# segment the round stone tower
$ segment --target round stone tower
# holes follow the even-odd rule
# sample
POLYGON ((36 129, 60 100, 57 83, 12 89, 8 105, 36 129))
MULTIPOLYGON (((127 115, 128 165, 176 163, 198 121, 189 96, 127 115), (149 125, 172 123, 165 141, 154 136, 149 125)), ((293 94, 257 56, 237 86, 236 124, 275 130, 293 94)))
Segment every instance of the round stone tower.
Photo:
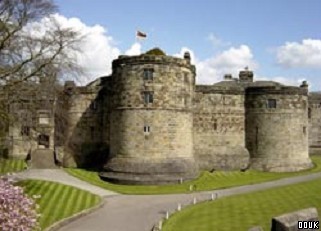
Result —
POLYGON ((121 56, 112 63, 112 99, 110 111, 110 159, 105 166, 105 172, 101 173, 101 177, 111 181, 128 184, 156 184, 177 182, 182 178, 183 180, 195 178, 198 173, 193 154, 193 142, 192 129, 193 123, 192 104, 195 82, 195 68, 190 62, 190 54, 185 54, 183 59, 171 57, 165 55, 148 53, 138 56, 121 56))
POLYGON ((273 86, 249 86, 246 90, 246 144, 251 156, 251 167, 257 169, 265 171, 282 172, 298 171, 312 167, 312 163, 309 157, 308 148, 308 118, 307 114, 308 94, 307 88, 303 87, 294 87, 284 86, 275 82, 273 86))

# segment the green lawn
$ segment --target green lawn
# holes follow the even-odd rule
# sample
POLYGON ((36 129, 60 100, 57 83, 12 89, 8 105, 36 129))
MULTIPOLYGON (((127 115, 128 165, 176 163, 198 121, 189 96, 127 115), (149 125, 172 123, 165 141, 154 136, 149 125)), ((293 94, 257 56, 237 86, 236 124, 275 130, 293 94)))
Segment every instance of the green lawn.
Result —
POLYGON ((37 199, 36 200, 40 207, 39 211, 41 214, 40 221, 40 225, 42 229, 43 229, 64 218, 70 217, 70 216, 83 210, 94 206, 100 203, 101 200, 100 197, 86 191, 78 189, 74 187, 47 181, 33 180, 27 180, 16 183, 21 186, 24 187, 25 191, 29 196, 36 195, 41 195, 41 198, 37 199))
POLYGON ((321 155, 311 157, 315 165, 315 167, 309 170, 292 173, 270 173, 251 170, 245 172, 235 171, 228 172, 218 171, 212 173, 206 172, 202 172, 200 176, 196 179, 182 184, 168 185, 162 185, 158 186, 154 185, 150 186, 141 186, 119 185, 106 182, 101 180, 96 172, 83 170, 84 169, 77 169, 71 168, 65 169, 68 173, 80 179, 103 188, 125 194, 158 194, 181 193, 189 192, 189 185, 195 185, 197 191, 203 191, 229 187, 252 184, 274 180, 287 177, 290 177, 307 174, 321 171, 321 155))
POLYGON ((201 203, 193 206, 188 206, 180 212, 174 214, 165 222, 162 231, 210 231, 214 230, 221 231, 245 231, 254 226, 262 226, 266 231, 270 229, 271 221, 272 217, 310 207, 317 207, 319 215, 321 211, 321 179, 313 181, 287 186, 251 193, 241 195, 231 196, 214 201, 201 203))
POLYGON ((12 159, 6 159, 0 158, 0 175, 3 174, 11 172, 16 172, 24 170, 26 168, 26 164, 24 160, 12 159))

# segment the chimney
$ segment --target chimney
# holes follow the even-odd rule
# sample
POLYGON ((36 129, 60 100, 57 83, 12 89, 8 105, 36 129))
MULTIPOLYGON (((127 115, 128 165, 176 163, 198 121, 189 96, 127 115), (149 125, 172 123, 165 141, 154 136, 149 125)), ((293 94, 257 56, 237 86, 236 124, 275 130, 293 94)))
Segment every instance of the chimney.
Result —
POLYGON ((230 74, 226 74, 225 73, 224 78, 225 81, 229 81, 233 80, 232 77, 232 75, 230 74))
POLYGON ((306 80, 302 81, 302 84, 300 86, 301 88, 308 89, 309 86, 306 80))
POLYGON ((239 78, 240 82, 253 82, 253 72, 248 69, 248 67, 245 67, 245 69, 239 72, 239 78))
POLYGON ((187 60, 187 61, 190 65, 191 60, 190 53, 189 52, 185 52, 184 55, 184 59, 187 60))

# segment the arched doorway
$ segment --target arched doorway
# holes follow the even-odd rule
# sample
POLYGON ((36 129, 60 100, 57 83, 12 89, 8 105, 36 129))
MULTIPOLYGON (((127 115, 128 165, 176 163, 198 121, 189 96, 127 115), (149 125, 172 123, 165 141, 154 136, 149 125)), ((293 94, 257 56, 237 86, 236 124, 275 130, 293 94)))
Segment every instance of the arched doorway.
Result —
POLYGON ((40 134, 38 137, 38 147, 41 148, 49 148, 49 136, 45 134, 40 134))

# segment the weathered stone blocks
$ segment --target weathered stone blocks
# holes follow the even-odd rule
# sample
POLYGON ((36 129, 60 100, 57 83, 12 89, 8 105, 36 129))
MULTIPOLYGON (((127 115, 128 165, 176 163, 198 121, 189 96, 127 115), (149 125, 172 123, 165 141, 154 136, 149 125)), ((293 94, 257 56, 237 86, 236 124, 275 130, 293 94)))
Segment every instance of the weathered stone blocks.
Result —
POLYGON ((300 210, 295 212, 286 214, 276 217, 272 219, 272 226, 271 231, 289 231, 310 230, 319 230, 319 228, 315 229, 316 228, 313 228, 316 223, 312 222, 315 221, 319 221, 317 209, 315 208, 308 208, 306 209, 300 210), (299 224, 300 220, 302 222, 299 224), (304 228, 307 227, 309 228, 304 228))
POLYGON ((307 90, 298 87, 266 86, 264 87, 248 87, 246 90, 246 101, 245 105, 246 113, 246 146, 250 153, 251 157, 251 167, 258 170, 280 172, 297 171, 313 167, 309 157, 308 146, 308 130, 307 107, 307 90))
POLYGON ((110 158, 105 167, 105 172, 100 175, 110 180, 122 183, 152 183, 157 184, 175 182, 180 178, 191 179, 198 175, 198 167, 193 156, 193 125, 192 102, 194 91, 195 73, 194 67, 186 60, 166 56, 162 57, 150 55, 140 55, 142 56, 123 57, 113 62, 112 86, 110 110, 110 158), (146 73, 146 70, 153 73, 146 73))

